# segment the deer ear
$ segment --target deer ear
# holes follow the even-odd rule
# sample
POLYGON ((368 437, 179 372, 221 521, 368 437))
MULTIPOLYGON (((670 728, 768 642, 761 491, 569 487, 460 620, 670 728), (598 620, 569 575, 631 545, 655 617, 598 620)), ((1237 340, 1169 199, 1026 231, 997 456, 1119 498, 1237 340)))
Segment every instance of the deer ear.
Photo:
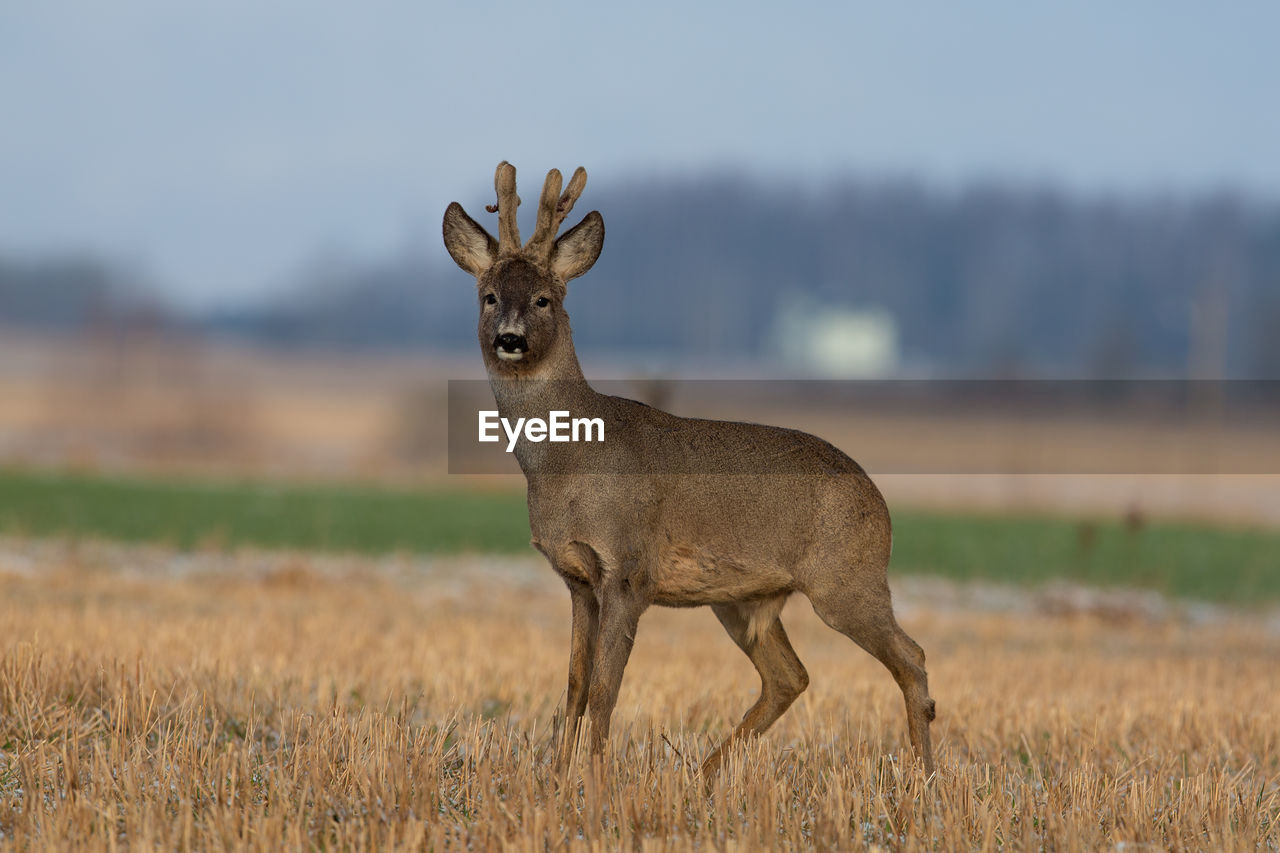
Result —
POLYGON ((446 210, 443 221, 443 235, 445 246, 454 261, 464 270, 478 277, 492 265, 498 254, 498 243, 485 229, 471 218, 457 202, 452 202, 446 210))
POLYGON ((592 211, 579 223, 560 237, 555 243, 551 258, 551 265, 553 273, 565 282, 582 275, 589 270, 598 258, 602 250, 604 237, 604 226, 602 216, 596 211, 592 211))

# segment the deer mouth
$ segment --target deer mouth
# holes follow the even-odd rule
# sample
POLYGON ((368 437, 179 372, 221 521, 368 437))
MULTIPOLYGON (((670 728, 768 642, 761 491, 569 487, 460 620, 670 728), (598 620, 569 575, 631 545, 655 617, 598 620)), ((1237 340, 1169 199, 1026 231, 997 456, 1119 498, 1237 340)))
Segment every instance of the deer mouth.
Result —
POLYGON ((524 336, 508 332, 497 335, 494 342, 494 352, 500 360, 512 362, 522 360, 528 351, 527 340, 524 336))

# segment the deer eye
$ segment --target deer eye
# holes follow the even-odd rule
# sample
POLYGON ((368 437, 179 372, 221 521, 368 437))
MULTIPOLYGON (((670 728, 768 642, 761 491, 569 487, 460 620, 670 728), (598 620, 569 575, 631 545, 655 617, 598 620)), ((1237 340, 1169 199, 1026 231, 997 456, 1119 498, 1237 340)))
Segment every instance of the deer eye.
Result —
POLYGON ((550 305, 550 300, 544 296, 539 298, 535 301, 535 305, 540 308, 544 308, 550 305))
POLYGON ((497 304, 497 299, 494 293, 489 293, 484 296, 484 303, 488 305, 493 305, 497 304))

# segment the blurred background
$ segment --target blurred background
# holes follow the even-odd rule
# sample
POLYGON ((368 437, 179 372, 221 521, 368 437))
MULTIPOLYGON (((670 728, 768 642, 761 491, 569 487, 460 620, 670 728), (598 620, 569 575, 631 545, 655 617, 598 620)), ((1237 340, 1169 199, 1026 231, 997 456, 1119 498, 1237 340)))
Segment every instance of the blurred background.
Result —
POLYGON ((1280 634, 1280 4, 1271 0, 796 2, 424 2, 420 0, 0 0, 0 847, 120 849, 322 848, 603 846, 726 847, 1133 848, 1277 848, 1280 808, 1274 688, 1280 634), (688 769, 735 723, 759 681, 710 613, 647 613, 614 717, 615 761, 551 773, 572 614, 562 584, 531 545, 524 479, 500 450, 493 468, 464 468, 449 444, 459 405, 491 405, 476 339, 477 291, 442 249, 441 215, 454 200, 495 233, 493 173, 502 159, 518 166, 526 237, 546 171, 584 166, 591 178, 570 222, 599 209, 608 229, 600 262, 568 288, 576 347, 591 382, 678 413, 778 424, 819 434, 865 465, 892 509, 895 616, 928 653, 940 776, 926 784, 908 763, 901 697, 891 678, 795 597, 783 618, 814 685, 707 797, 688 769))
POLYGON ((578 211, 602 210, 609 236, 593 272, 570 287, 575 337, 587 375, 632 381, 636 395, 681 412, 767 420, 813 429, 882 472, 892 502, 1182 515, 1280 523, 1274 416, 1215 420, 1207 433, 1151 414, 1056 418, 850 405, 835 413, 814 401, 684 398, 664 379, 1122 379, 1254 382, 1280 379, 1280 114, 1274 107, 1280 10, 1272 4, 1080 3, 1050 8, 1003 2, 892 4, 435 4, 121 0, 117 3, 6 3, 0 17, 0 465, 11 469, 458 485, 446 476, 446 380, 480 377, 473 284, 442 251, 439 217, 453 199, 492 229, 492 169, 505 158, 521 169, 526 233, 545 170, 586 166, 592 178, 578 211), (1084 458, 1165 448, 1172 462, 1038 477, 1034 460, 1068 445, 1084 458), (987 473, 949 474, 978 442, 1001 449, 987 473), (1179 462, 1225 447, 1244 448, 1220 473, 1179 462), (928 463, 899 474, 923 447, 928 463))

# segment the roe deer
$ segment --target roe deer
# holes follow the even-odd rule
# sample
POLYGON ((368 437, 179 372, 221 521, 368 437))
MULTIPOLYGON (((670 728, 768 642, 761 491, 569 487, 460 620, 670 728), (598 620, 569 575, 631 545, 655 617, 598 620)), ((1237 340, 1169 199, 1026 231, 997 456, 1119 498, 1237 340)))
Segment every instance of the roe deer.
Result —
POLYGON ((532 542, 567 584, 572 599, 572 634, 561 766, 570 757, 581 717, 590 709, 592 752, 602 751, 640 616, 651 604, 679 607, 708 605, 761 675, 761 694, 734 731, 701 765, 708 777, 718 769, 730 743, 766 730, 806 688, 809 679, 778 617, 789 594, 803 592, 824 622, 850 638, 888 667, 904 695, 911 743, 927 774, 934 770, 929 730, 936 709, 928 691, 924 652, 895 621, 886 574, 891 548, 891 524, 883 497, 863 469, 831 444, 806 433, 764 425, 682 418, 634 401, 597 393, 587 384, 577 359, 564 303, 567 282, 587 272, 601 253, 605 226, 596 210, 558 238, 557 231, 584 189, 587 174, 579 167, 562 195, 560 172, 549 172, 539 202, 535 234, 522 246, 518 233, 515 168, 503 161, 495 175, 499 229, 497 241, 454 201, 445 211, 442 236, 451 257, 478 281, 479 342, 500 415, 513 420, 560 410, 604 419, 604 442, 569 444, 519 442, 514 451, 527 480, 532 542))

